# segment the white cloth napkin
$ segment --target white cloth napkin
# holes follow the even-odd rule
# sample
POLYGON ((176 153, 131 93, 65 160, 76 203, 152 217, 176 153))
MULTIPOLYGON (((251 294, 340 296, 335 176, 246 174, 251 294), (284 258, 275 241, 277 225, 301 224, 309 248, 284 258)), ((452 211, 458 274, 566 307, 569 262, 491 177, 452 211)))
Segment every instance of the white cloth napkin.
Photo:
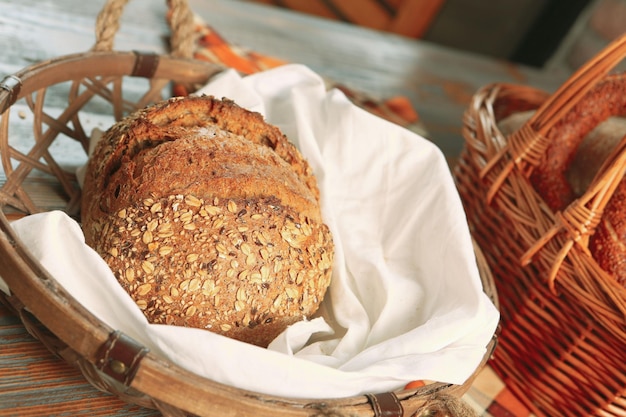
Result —
POLYGON ((33 215, 14 222, 14 227, 29 249, 70 293, 105 323, 122 331, 182 367, 215 381, 262 393, 288 397, 333 398, 394 390, 413 380, 430 380, 461 384, 475 371, 495 330, 500 315, 482 289, 466 219, 447 164, 439 149, 422 137, 356 107, 339 91, 327 92, 322 79, 303 65, 291 65, 241 78, 234 70, 222 73, 199 92, 233 99, 240 105, 263 114, 269 122, 279 127, 300 149, 314 169, 321 190, 323 215, 333 234, 336 250, 332 283, 318 318, 294 324, 265 349, 196 329, 150 324, 119 285, 103 260, 85 244, 80 226, 60 211, 33 215))

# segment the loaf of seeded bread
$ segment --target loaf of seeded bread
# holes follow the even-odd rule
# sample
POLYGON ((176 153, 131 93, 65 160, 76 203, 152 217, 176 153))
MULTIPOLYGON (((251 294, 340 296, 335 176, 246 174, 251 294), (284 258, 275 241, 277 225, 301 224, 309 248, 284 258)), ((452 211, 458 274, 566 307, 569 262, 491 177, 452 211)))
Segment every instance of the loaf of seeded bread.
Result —
POLYGON ((260 115, 241 108, 232 101, 203 96, 171 99, 132 114, 105 132, 88 163, 83 191, 82 224, 87 243, 103 257, 120 283, 135 301, 150 322, 201 328, 264 347, 289 325, 312 315, 318 308, 330 282, 334 250, 331 235, 321 216, 318 188, 310 166, 295 147, 277 128, 266 123, 260 115))

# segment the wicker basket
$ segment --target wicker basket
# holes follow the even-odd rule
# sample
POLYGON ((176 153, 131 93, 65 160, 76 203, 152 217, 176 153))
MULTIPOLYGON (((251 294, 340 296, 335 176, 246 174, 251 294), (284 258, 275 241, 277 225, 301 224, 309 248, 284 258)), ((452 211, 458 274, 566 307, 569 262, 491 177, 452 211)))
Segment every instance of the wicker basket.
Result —
MULTIPOLYGON (((6 180, 0 188, 0 274, 11 289, 10 297, 0 291, 0 299, 18 315, 31 334, 43 342, 47 348, 81 370, 88 381, 97 388, 131 403, 159 410, 166 416, 209 415, 300 416, 324 415, 369 416, 433 415, 433 410, 458 408, 449 415, 471 415, 471 411, 459 399, 488 360, 495 346, 496 336, 491 340, 482 362, 464 385, 434 383, 419 388, 386 393, 327 400, 287 399, 242 390, 199 377, 155 355, 128 337, 102 323, 74 299, 43 269, 19 240, 10 226, 11 219, 27 214, 59 208, 73 216, 77 216, 80 205, 80 191, 72 168, 59 161, 52 150, 59 141, 68 140, 87 151, 88 137, 84 114, 109 113, 112 121, 162 98, 171 84, 202 85, 224 68, 191 58, 189 37, 182 33, 191 26, 192 16, 184 0, 171 1, 172 54, 166 56, 131 52, 112 52, 112 43, 124 1, 108 1, 97 20, 97 42, 93 51, 58 58, 32 66, 6 78, 0 84, 0 155, 6 180), (33 144, 28 150, 15 146, 14 123, 31 119, 33 123, 28 132, 34 132, 33 144), (59 114, 49 114, 46 98, 53 95, 58 100, 60 90, 68 97, 59 114)), ((493 279, 480 250, 475 248, 485 291, 498 306, 493 279)))
POLYGON ((552 95, 526 86, 503 84, 488 85, 477 92, 465 114, 463 134, 466 142, 454 174, 468 217, 473 236, 484 251, 495 278, 501 303, 502 325, 499 348, 491 364, 507 385, 535 414, 543 416, 626 416, 626 289, 599 267, 587 250, 587 243, 603 209, 626 170, 626 153, 623 142, 614 151, 585 193, 561 212, 553 212, 535 190, 528 178, 546 152, 550 129, 577 103, 584 103, 585 93, 605 77, 624 80, 610 73, 626 54, 626 36, 618 39, 577 72, 552 95), (535 109, 532 118, 510 136, 504 137, 497 124, 511 114, 535 109))

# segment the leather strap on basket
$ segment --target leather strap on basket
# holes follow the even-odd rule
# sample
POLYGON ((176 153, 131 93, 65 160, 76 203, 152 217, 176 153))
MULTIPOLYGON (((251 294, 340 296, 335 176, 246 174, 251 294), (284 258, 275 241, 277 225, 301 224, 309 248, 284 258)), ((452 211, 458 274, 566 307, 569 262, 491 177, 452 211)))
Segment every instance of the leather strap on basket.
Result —
POLYGON ((9 95, 7 99, 0 105, 0 114, 4 113, 4 111, 14 104, 18 97, 22 86, 22 82, 21 79, 14 75, 9 75, 3 79, 0 83, 0 90, 7 91, 9 95))
MULTIPOLYGON (((170 17, 168 20, 171 28, 171 48, 170 55, 175 57, 186 58, 192 57, 193 53, 195 35, 193 26, 194 16, 188 5, 187 0, 166 0, 169 7, 170 17)), ((119 28, 121 15, 125 6, 129 0, 107 0, 103 8, 98 15, 96 22, 96 42, 92 49, 94 51, 105 51, 109 52, 113 50, 114 38, 119 28)))
POLYGON ((401 403, 395 394, 391 392, 376 394, 368 394, 367 397, 370 402, 374 412, 374 417, 402 417, 404 412, 401 403))
POLYGON ((99 348, 96 358, 96 368, 126 386, 130 385, 136 373, 142 358, 148 353, 148 349, 141 345, 136 341, 119 331, 115 331, 110 334, 108 340, 99 348))
POLYGON ((155 73, 159 63, 159 55, 151 53, 144 53, 135 51, 134 53, 136 57, 134 66, 130 76, 134 76, 148 78, 152 78, 155 73))

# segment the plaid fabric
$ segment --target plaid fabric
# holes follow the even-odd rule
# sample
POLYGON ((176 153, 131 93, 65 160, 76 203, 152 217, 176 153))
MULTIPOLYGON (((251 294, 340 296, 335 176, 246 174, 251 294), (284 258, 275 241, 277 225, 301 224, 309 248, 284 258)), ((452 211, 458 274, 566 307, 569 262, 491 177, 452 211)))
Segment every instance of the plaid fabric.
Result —
POLYGON ((463 398, 480 416, 487 417, 535 417, 513 394, 491 368, 487 365, 479 374, 473 384, 463 398))
POLYGON ((49 352, 43 344, 31 336, 18 318, 0 302, 0 416, 22 417, 65 416, 113 416, 154 417, 162 415, 152 410, 128 404, 112 395, 101 392, 88 383, 80 372, 49 352))
MULTIPOLYGON (((0 303, 0 416, 40 417, 53 415, 82 416, 114 416, 155 417, 161 415, 155 411, 128 404, 110 394, 98 391, 86 381, 80 372, 49 352, 42 343, 32 337, 14 314, 0 303)), ((532 417, 528 410, 514 397, 490 367, 486 367, 478 375, 473 385, 463 398, 481 417, 532 417)))

